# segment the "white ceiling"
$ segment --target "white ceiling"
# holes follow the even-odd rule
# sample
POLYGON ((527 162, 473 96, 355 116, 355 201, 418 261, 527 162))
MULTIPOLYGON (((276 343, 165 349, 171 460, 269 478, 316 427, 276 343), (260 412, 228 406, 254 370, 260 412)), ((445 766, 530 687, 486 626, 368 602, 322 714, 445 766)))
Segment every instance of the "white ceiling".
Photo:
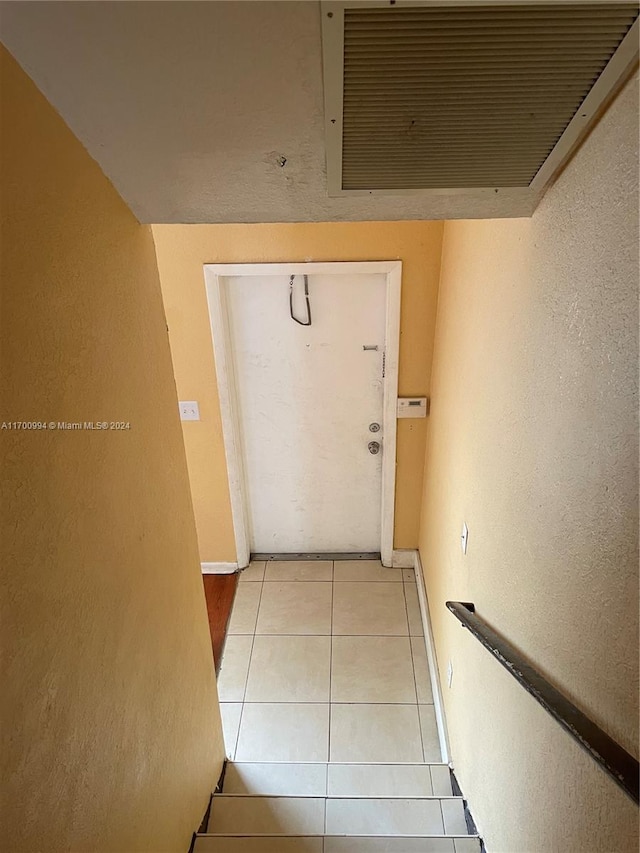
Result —
POLYGON ((218 2, 10 2, 1 4, 0 33, 3 42, 74 131, 142 222, 171 223, 426 219, 490 217, 531 215, 533 202, 462 192, 453 195, 328 198, 326 184, 321 51, 320 5, 314 0, 291 2, 218 2))

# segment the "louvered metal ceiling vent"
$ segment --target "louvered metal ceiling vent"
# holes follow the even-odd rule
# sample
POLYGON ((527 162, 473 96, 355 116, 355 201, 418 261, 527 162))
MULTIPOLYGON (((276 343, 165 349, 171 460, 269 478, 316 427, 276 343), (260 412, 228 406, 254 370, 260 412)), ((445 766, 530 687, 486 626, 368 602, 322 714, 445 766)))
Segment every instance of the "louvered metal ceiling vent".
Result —
POLYGON ((456 190, 475 187, 488 191, 541 190, 571 152, 601 108, 638 59, 638 4, 609 2, 521 3, 461 3, 451 2, 397 3, 327 2, 322 4, 328 180, 330 195, 456 190))

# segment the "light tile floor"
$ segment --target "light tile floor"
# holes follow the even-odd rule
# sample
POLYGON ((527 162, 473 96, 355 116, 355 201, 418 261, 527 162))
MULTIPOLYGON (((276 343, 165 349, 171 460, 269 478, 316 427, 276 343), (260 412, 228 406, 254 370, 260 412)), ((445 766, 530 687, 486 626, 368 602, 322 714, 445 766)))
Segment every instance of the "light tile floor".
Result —
POLYGON ((253 562, 241 575, 233 608, 218 682, 227 755, 231 759, 250 762, 420 763, 441 761, 414 571, 384 568, 379 561, 253 562))

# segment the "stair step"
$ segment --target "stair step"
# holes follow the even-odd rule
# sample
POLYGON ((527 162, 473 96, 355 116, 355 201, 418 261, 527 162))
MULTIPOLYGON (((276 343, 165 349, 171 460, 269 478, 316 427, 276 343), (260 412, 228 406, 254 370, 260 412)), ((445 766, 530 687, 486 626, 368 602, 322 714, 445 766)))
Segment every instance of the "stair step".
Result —
POLYGON ((381 765, 333 764, 328 766, 328 795, 384 797, 401 796, 405 797, 434 795, 439 796, 451 796, 452 792, 449 768, 445 765, 381 765))
POLYGON ((224 779, 223 794, 249 794, 258 795, 312 797, 316 796, 325 797, 327 792, 327 763, 302 764, 298 763, 228 763, 224 779))
POLYGON ((385 836, 410 835, 418 836, 439 835, 465 835, 467 831, 462 798, 408 797, 381 798, 260 796, 218 794, 213 799, 208 832, 227 835, 253 835, 268 834, 291 835, 372 835, 385 836))
POLYGON ((396 836, 401 834, 412 835, 450 834, 467 832, 462 799, 445 801, 437 799, 385 799, 381 798, 359 799, 335 799, 329 798, 326 802, 326 832, 331 834, 358 835, 366 834, 396 836), (448 806, 446 812, 441 806, 446 802, 448 806))
POLYGON ((214 796, 208 827, 209 832, 231 835, 241 833, 246 835, 265 834, 300 835, 322 834, 324 830, 325 798, 302 797, 227 796, 223 794, 214 796))
POLYGON ((206 835, 199 835, 196 839, 193 853, 481 853, 479 838, 470 836, 451 838, 416 836, 391 837, 369 836, 348 837, 342 836, 289 836, 277 835, 258 837, 254 836, 206 835))
POLYGON ((451 796, 452 790, 448 765, 384 764, 270 763, 234 762, 227 765, 223 789, 224 794, 245 794, 279 796, 315 797, 320 796, 382 797, 451 796))

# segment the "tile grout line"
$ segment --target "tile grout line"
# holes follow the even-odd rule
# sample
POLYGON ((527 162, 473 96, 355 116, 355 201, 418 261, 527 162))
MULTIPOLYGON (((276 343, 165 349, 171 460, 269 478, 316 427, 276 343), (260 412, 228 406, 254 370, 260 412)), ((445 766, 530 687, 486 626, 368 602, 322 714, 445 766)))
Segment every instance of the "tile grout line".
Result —
MULTIPOLYGON (((311 636, 322 637, 334 636, 339 637, 362 637, 385 638, 408 638, 412 636, 405 633, 401 634, 360 634, 330 634, 326 633, 322 634, 318 633, 264 633, 256 632, 255 636, 270 637, 307 637, 311 636)), ((229 635, 232 636, 254 636, 252 633, 245 632, 229 635)), ((412 635, 416 638, 422 639, 422 635, 412 635)))
MULTIPOLYGON (((256 705, 261 704, 276 705, 329 705, 334 704, 348 706, 379 706, 402 707, 416 707, 416 702, 394 702, 386 701, 382 702, 362 701, 337 701, 334 703, 318 701, 282 700, 248 700, 243 703, 239 700, 235 700, 235 704, 247 704, 256 705)), ((429 707, 433 703, 418 703, 429 707)), ((226 704, 233 704, 233 700, 223 703, 226 704)), ((309 763, 326 763, 319 760, 319 762, 306 762, 309 763)), ((441 762, 426 762, 429 763, 443 763, 441 762)), ((364 762, 366 763, 378 763, 380 762, 364 762)), ((329 762, 332 763, 341 763, 339 762, 329 762)), ((403 763, 401 762, 391 762, 394 763, 403 763)), ((344 763, 352 763, 350 762, 341 762, 344 763)))
MULTIPOLYGON (((328 797, 329 765, 331 758, 331 738, 332 716, 332 681, 333 659, 333 619, 334 599, 335 577, 335 560, 332 563, 332 579, 331 596, 330 619, 330 657, 329 680, 329 705, 328 746, 326 776, 326 796, 328 797)), ((327 807, 325 798, 325 834, 326 832, 326 815, 327 807)))
MULTIPOLYGON (((315 632, 311 634, 290 634, 277 632, 277 633, 262 634, 256 630, 255 637, 379 637, 384 639, 388 638, 397 639, 399 636, 406 640, 410 635, 408 634, 319 634, 315 632)), ((245 631, 241 634, 230 634, 229 637, 253 637, 254 635, 245 631)), ((417 634, 412 635, 417 638, 422 639, 422 635, 417 634)))
MULTIPOLYGON (((409 623, 409 635, 412 637, 418 637, 422 638, 426 646, 426 639, 424 634, 424 630, 422 628, 422 633, 416 634, 411 633, 411 626, 409 623)), ((405 595, 405 600, 407 604, 407 617, 408 615, 408 605, 406 589, 407 584, 416 586, 415 581, 406 582, 406 580, 403 584, 405 595)), ((416 597, 417 595, 417 586, 416 588, 416 597)))
MULTIPOLYGON (((435 710, 435 704, 433 695, 430 689, 431 697, 431 701, 421 702, 418 696, 418 712, 420 732, 423 746, 423 754, 425 763, 432 763, 427 758, 427 753, 424 733, 422 721, 421 707, 429 707, 435 710)), ((413 640, 419 640, 425 648, 426 653, 426 637, 423 630, 423 634, 418 634, 410 635, 410 640, 412 647, 412 661, 413 659, 413 640)), ((405 600, 407 607, 407 617, 408 615, 408 602, 406 590, 406 584, 416 583, 413 581, 404 581, 405 600)), ((427 666, 426 673, 430 688, 431 671, 429 662, 427 658, 427 666)), ((432 788, 433 786, 433 775, 431 773, 432 780, 432 788)), ((416 681, 416 694, 417 692, 417 679, 416 681)), ((412 631, 410 625, 408 630, 412 631)), ((414 666, 414 677, 415 675, 415 664, 414 666)))
MULTIPOLYGON (((440 798, 439 803, 439 804, 442 822, 443 832, 443 834, 447 835, 447 830, 446 830, 444 814, 442 806, 442 801, 440 798)), ((455 841, 453 844, 455 850, 455 841)))
MULTIPOLYGON (((407 610, 407 616, 409 624, 409 632, 411 647, 412 661, 414 661, 413 642, 414 639, 421 640, 426 652, 426 639, 423 632, 422 634, 415 634, 411 633, 411 626, 409 616, 409 610, 407 594, 407 583, 410 587, 412 583, 415 587, 415 581, 405 581, 403 585, 405 596, 405 602, 407 610)), ((431 702, 421 702, 418 692, 415 662, 414 663, 414 676, 416 680, 416 694, 419 707, 422 704, 434 704, 433 695, 431 698, 431 702)), ((428 659, 426 672, 427 680, 430 681, 430 673, 428 659)))
POLYGON ((415 668, 415 663, 413 653, 413 646, 411 640, 409 615, 408 604, 404 579, 403 582, 403 594, 405 605, 405 611, 407 622, 409 644, 414 682, 414 689, 416 697, 416 707, 422 752, 423 762, 426 765, 426 756, 420 711, 415 668))
POLYGON ((407 620, 409 636, 411 638, 412 635, 411 622, 409 615, 409 607, 407 591, 407 585, 403 577, 403 590, 405 602, 405 606, 407 615, 407 620))
MULTIPOLYGON (((424 762, 398 761, 342 761, 330 762, 336 766, 352 766, 352 765, 381 767, 392 766, 403 766, 412 767, 421 766, 424 762)), ((308 765, 324 765, 328 762, 308 760, 295 762, 286 760, 279 761, 275 760, 248 760, 236 762, 239 764, 265 764, 272 765, 295 764, 303 766, 308 765)), ((449 769, 449 765, 442 762, 426 762, 425 766, 431 767, 434 766, 449 769)), ((441 795, 444 796, 457 796, 455 795, 441 795)))
POLYGON ((251 647, 249 658, 249 663, 245 681, 240 718, 234 751, 232 760, 235 760, 240 738, 240 734, 246 701, 246 695, 250 670, 254 647, 260 608, 264 584, 264 578, 266 574, 266 563, 265 561, 263 577, 260 587, 260 593, 258 599, 258 605, 255 618, 254 629, 252 636, 251 647))
MULTIPOLYGON (((410 633, 408 638, 409 642, 409 648, 412 666, 414 686, 414 691, 416 699, 416 706, 419 706, 419 701, 417 684, 415 660, 414 661, 412 638, 410 633)), ((408 608, 408 604, 406 594, 406 590, 403 583, 403 589, 405 604, 405 608, 409 630, 410 631, 408 608)), ((424 755, 424 746, 423 748, 423 757, 424 755)))

